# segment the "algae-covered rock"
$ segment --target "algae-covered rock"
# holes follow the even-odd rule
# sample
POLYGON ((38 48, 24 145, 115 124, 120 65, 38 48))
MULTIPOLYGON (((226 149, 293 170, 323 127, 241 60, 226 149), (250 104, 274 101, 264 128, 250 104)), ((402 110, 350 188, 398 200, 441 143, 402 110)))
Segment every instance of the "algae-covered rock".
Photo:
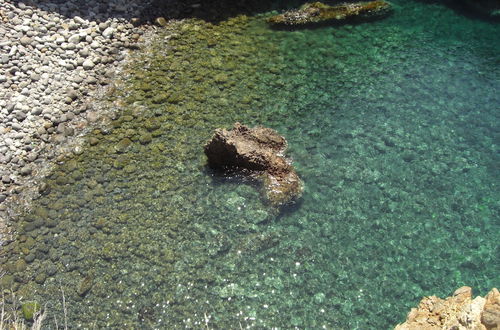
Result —
POLYGON ((0 288, 7 289, 11 289, 11 288, 14 283, 14 276, 12 275, 3 275, 0 279, 0 288))
POLYGON ((41 310, 41 308, 40 304, 34 301, 30 301, 32 302, 26 302, 21 305, 21 310, 24 318, 28 321, 33 321, 36 314, 37 313, 41 310))
POLYGON ((132 143, 132 141, 128 138, 124 138, 120 140, 114 147, 116 153, 124 153, 129 147, 132 143))
POLYGON ((288 11, 282 14, 270 17, 267 21, 272 25, 279 26, 301 26, 332 21, 339 21, 354 17, 369 18, 385 15, 390 11, 391 7, 389 3, 381 0, 376 1, 349 3, 332 6, 319 2, 306 3, 298 9, 288 11))
POLYGON ((236 123, 231 131, 223 129, 217 129, 213 137, 205 146, 205 153, 210 167, 227 171, 232 171, 236 170, 263 180, 267 198, 273 206, 280 206, 293 202, 300 197, 303 189, 302 182, 292 166, 290 161, 283 156, 287 146, 286 140, 275 131, 269 128, 259 127, 252 128, 236 123))
POLYGON ((91 275, 89 275, 82 279, 77 289, 77 294, 82 297, 86 295, 91 289, 93 285, 93 276, 91 275))

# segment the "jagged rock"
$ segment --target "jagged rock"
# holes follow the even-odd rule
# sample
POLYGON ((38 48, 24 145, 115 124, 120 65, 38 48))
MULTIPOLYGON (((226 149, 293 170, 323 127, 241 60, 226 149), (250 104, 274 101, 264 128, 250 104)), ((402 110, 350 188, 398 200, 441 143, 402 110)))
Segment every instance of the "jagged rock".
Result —
POLYGON ((482 312, 481 319, 481 323, 485 325, 486 329, 490 330, 494 329, 499 330, 500 328, 500 292, 495 288, 488 293, 489 294, 485 297, 486 301, 482 312))
POLYGON ((289 160, 284 157, 284 153, 287 147, 287 141, 275 131, 269 128, 260 127, 250 128, 237 122, 231 131, 223 129, 216 129, 214 136, 205 146, 204 150, 208 158, 208 163, 210 167, 232 172, 237 171, 262 180, 264 185, 267 198, 273 206, 279 206, 293 202, 301 195, 303 188, 302 182, 295 171, 289 160))
POLYGON ((354 17, 369 18, 384 15, 390 11, 391 7, 389 3, 381 0, 365 2, 348 3, 332 6, 319 2, 307 3, 303 5, 298 9, 288 11, 282 14, 270 17, 267 21, 272 25, 279 26, 300 26, 331 21, 339 21, 354 17))
POLYGON ((473 330, 490 330, 495 329, 500 330, 500 295, 497 289, 493 288, 485 298, 478 296, 472 300, 472 288, 464 286, 458 289, 454 292, 453 296, 443 299, 433 296, 423 298, 417 308, 412 308, 405 322, 396 326, 394 330, 428 330, 447 329, 464 330, 468 329, 473 330))

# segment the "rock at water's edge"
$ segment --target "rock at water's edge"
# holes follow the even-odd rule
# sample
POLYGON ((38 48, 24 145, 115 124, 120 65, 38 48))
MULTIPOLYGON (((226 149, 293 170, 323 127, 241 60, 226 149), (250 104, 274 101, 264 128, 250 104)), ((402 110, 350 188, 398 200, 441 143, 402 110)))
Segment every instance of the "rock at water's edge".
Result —
POLYGON ((293 202, 301 196, 303 186, 301 181, 290 162, 283 156, 287 146, 286 140, 275 131, 269 128, 261 127, 251 128, 236 122, 232 130, 216 129, 213 137, 205 146, 204 151, 208 158, 209 167, 226 171, 238 171, 263 180, 267 198, 273 206, 279 206, 293 202))
POLYGON ((276 26, 302 26, 319 23, 333 21, 339 21, 355 17, 370 18, 387 14, 391 9, 390 3, 380 0, 365 2, 348 3, 332 6, 319 2, 306 3, 298 9, 288 11, 282 14, 273 16, 267 20, 269 24, 276 26))
POLYGON ((463 330, 467 329, 474 330, 500 330, 500 292, 494 287, 484 298, 479 296, 472 300, 472 288, 464 286, 458 289, 454 292, 453 296, 443 299, 433 296, 423 298, 417 308, 412 308, 405 322, 396 326, 394 330, 426 330, 449 329, 463 330))

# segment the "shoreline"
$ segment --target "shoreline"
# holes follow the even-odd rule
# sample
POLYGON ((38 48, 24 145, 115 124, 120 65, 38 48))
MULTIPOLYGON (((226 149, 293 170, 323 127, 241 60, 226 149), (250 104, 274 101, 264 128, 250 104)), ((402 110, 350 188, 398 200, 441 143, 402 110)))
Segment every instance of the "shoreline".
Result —
POLYGON ((43 191, 42 180, 56 163, 62 161, 67 155, 83 153, 84 136, 93 128, 109 120, 106 115, 113 109, 105 109, 99 105, 100 100, 113 86, 113 82, 121 79, 120 75, 132 52, 140 48, 145 41, 145 33, 155 28, 150 24, 134 26, 131 22, 138 18, 149 3, 122 5, 97 0, 98 12, 94 13, 90 5, 87 13, 76 10, 80 5, 78 0, 67 2, 62 5, 37 1, 26 3, 8 0, 0 4, 0 33, 0 42, 0 246, 9 238, 11 221, 22 211, 28 209, 32 200, 43 191))

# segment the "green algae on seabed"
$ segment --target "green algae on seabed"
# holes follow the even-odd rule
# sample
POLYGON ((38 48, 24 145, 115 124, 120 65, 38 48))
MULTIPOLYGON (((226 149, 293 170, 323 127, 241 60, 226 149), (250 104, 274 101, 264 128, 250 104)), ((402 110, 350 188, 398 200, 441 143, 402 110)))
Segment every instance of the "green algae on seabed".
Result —
POLYGON ((35 302, 31 301, 33 302, 26 302, 21 305, 21 308, 22 314, 25 320, 29 321, 33 321, 35 317, 35 315, 41 311, 41 307, 39 303, 35 302))
POLYGON ((268 30, 264 19, 240 17, 215 25, 188 19, 163 32, 131 62, 126 76, 109 100, 119 108, 108 129, 97 130, 91 135, 84 154, 65 160, 47 180, 47 194, 38 198, 35 209, 20 220, 17 240, 2 248, 2 281, 20 297, 51 304, 49 319, 64 319, 60 287, 64 288, 69 324, 75 327, 170 328, 298 327, 303 328, 388 328, 402 320, 423 295, 448 295, 461 285, 470 285, 481 295, 500 282, 498 258, 499 202, 497 157, 499 86, 497 25, 467 19, 440 5, 395 0, 397 12, 386 20, 362 25, 289 32, 268 30), (254 186, 211 176, 206 167, 202 147, 216 127, 231 127, 235 121, 272 127, 287 138, 296 169, 307 184, 301 206, 277 219, 269 214, 254 186))

